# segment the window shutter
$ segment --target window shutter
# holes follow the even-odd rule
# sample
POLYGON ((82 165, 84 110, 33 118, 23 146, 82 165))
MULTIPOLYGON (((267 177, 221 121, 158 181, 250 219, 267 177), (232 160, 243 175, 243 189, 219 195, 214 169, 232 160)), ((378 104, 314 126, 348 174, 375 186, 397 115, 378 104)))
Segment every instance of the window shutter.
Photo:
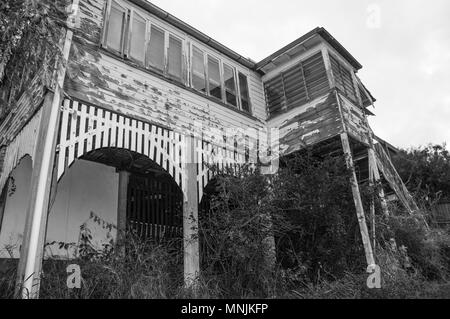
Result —
POLYGON ((130 38, 130 57, 140 62, 144 63, 145 57, 145 51, 146 23, 145 19, 138 14, 134 13, 130 38))
POLYGON ((269 113, 272 116, 285 110, 301 106, 310 101, 327 93, 330 88, 327 74, 322 54, 323 53, 319 52, 318 53, 278 75, 264 84, 269 113))
POLYGON ((216 97, 217 98, 221 100, 222 98, 222 88, 221 83, 220 68, 219 61, 215 58, 212 57, 208 55, 208 74, 209 92, 210 96, 216 97))
POLYGON ((268 106, 269 114, 274 115, 282 111, 286 104, 284 92, 283 81, 282 75, 281 74, 270 80, 265 83, 265 90, 267 102, 268 106))
POLYGON ((310 100, 314 99, 328 92, 329 88, 329 83, 327 74, 322 54, 321 51, 313 56, 302 62, 307 89, 310 100))
POLYGON ((176 78, 176 79, 181 81, 182 77, 182 41, 170 35, 169 37, 168 60, 168 74, 176 78))
POLYGON ((156 68, 160 71, 164 71, 164 61, 165 57, 164 56, 165 44, 164 31, 152 25, 151 30, 149 45, 148 52, 148 60, 149 66, 156 68))
POLYGON ((124 31, 126 19, 127 10, 116 3, 118 2, 112 1, 111 6, 106 38, 106 47, 115 51, 121 54, 123 53, 124 35, 124 31))
POLYGON ((237 102, 236 85, 235 73, 233 68, 224 63, 223 65, 224 75, 225 95, 226 103, 236 107, 237 106, 237 102))
POLYGON ((203 52, 199 49, 197 47, 193 46, 193 51, 192 49, 193 54, 192 59, 192 72, 191 70, 192 78, 192 85, 195 89, 200 91, 204 93, 206 93, 206 82, 205 71, 204 56, 203 52))
POLYGON ((300 106, 308 101, 308 93, 306 89, 305 83, 305 79, 303 73, 302 65, 298 63, 298 65, 283 74, 283 80, 286 100, 286 104, 288 109, 300 106))
POLYGON ((334 57, 330 54, 331 65, 337 88, 347 97, 352 101, 356 103, 357 99, 356 91, 354 86, 351 71, 348 69, 334 57))
POLYGON ((250 109, 250 100, 247 76, 240 72, 239 72, 238 76, 239 80, 240 98, 242 111, 243 110, 248 112, 252 111, 250 109))

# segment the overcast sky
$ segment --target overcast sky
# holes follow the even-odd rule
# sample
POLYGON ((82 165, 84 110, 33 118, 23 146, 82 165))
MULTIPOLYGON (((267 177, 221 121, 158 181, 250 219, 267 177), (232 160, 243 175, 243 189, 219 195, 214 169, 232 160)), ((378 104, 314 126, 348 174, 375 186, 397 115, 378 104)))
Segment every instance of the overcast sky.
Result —
POLYGON ((374 112, 377 116, 370 119, 374 133, 399 147, 406 147, 445 142, 450 145, 450 0, 383 0, 379 1, 359 0, 323 0, 311 1, 287 0, 151 0, 155 4, 244 56, 259 61, 317 26, 323 26, 364 66, 359 75, 367 87, 377 99, 374 112))

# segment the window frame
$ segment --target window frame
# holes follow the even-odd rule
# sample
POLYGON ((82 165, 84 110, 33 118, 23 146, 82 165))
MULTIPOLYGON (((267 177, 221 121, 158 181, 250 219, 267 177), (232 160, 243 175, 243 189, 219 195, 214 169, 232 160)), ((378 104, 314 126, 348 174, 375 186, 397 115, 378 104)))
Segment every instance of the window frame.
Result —
POLYGON ((128 40, 126 35, 129 33, 129 29, 128 24, 129 26, 130 9, 119 0, 108 0, 107 3, 106 12, 103 26, 103 30, 102 41, 101 46, 106 49, 124 58, 127 45, 126 44, 128 40), (124 19, 122 26, 121 41, 120 49, 118 52, 116 49, 109 47, 108 42, 108 35, 110 26, 111 12, 112 7, 114 2, 123 9, 125 14, 124 19))
POLYGON ((208 88, 207 70, 206 65, 206 60, 207 54, 203 48, 199 48, 199 46, 194 43, 191 43, 189 50, 190 54, 189 73, 189 86, 199 93, 207 95, 209 91, 208 88), (202 91, 194 87, 193 79, 194 57, 194 48, 201 52, 202 53, 203 67, 203 77, 204 82, 205 92, 202 91))
POLYGON ((243 72, 242 70, 237 70, 237 91, 239 95, 238 99, 239 103, 239 109, 243 112, 250 114, 252 114, 252 106, 249 81, 249 76, 247 72, 243 72), (239 75, 241 74, 245 77, 246 81, 247 91, 247 96, 248 110, 244 110, 242 106, 242 97, 240 80, 239 75))
POLYGON ((221 55, 217 54, 209 48, 199 44, 198 42, 191 41, 189 44, 189 54, 190 52, 189 61, 189 86, 197 92, 210 98, 220 102, 228 107, 245 113, 252 116, 252 106, 251 93, 249 81, 249 72, 243 68, 238 66, 228 59, 224 59, 221 55), (193 71, 194 47, 203 53, 203 65, 205 76, 206 88, 206 92, 203 92, 195 88, 193 84, 193 71), (221 100, 210 94, 208 56, 218 61, 221 81, 221 100), (236 90, 236 106, 227 102, 226 95, 226 90, 224 74, 225 72, 225 65, 231 69, 234 75, 234 78, 236 90), (248 98, 249 110, 244 110, 242 107, 239 73, 246 77, 247 82, 248 98))
POLYGON ((131 10, 131 12, 129 22, 127 41, 128 43, 125 57, 131 60, 136 63, 140 64, 145 67, 147 63, 147 50, 149 42, 150 37, 149 30, 149 25, 150 25, 149 21, 145 16, 140 13, 135 11, 136 10, 131 10), (135 14, 139 15, 143 19, 145 23, 144 46, 144 59, 145 60, 141 61, 131 56, 131 45, 133 29, 133 26, 135 14))
POLYGON ((240 96, 237 94, 239 93, 238 86, 239 82, 238 81, 238 75, 239 71, 236 71, 236 69, 228 63, 224 62, 222 63, 223 73, 223 94, 224 100, 226 104, 236 108, 238 109, 240 108, 239 103, 240 105, 240 96), (234 93, 235 97, 235 101, 236 105, 234 105, 228 102, 227 95, 227 89, 225 75, 225 67, 227 67, 231 69, 231 73, 232 73, 235 91, 234 93))
POLYGON ((222 63, 221 59, 211 54, 207 53, 206 56, 206 64, 207 84, 207 93, 209 97, 216 99, 222 102, 224 101, 224 93, 223 95, 224 83, 223 78, 222 63), (210 76, 209 63, 209 58, 210 58, 216 61, 217 63, 219 74, 219 79, 220 91, 221 97, 220 98, 214 97, 216 96, 211 95, 210 81, 209 74, 210 76))
POLYGON ((252 115, 252 103, 249 79, 249 71, 236 63, 230 59, 225 59, 221 54, 197 41, 193 39, 184 33, 171 26, 166 26, 156 17, 130 3, 122 0, 107 0, 104 12, 104 20, 102 31, 101 47, 110 52, 162 76, 167 79, 181 84, 193 90, 233 109, 252 115), (124 13, 121 38, 121 47, 119 51, 112 48, 107 45, 111 14, 112 5, 117 5, 124 13), (131 48, 134 20, 137 15, 145 21, 144 50, 144 57, 143 61, 131 56, 131 48), (149 48, 152 38, 152 28, 162 32, 164 40, 163 51, 164 58, 162 70, 157 67, 150 65, 150 52, 149 48), (169 47, 171 38, 181 41, 181 78, 169 73, 169 47), (203 54, 203 72, 206 93, 193 87, 193 55, 194 47, 203 54), (209 57, 217 61, 219 67, 220 87, 221 97, 220 99, 210 94, 209 71, 208 61, 209 57), (225 65, 231 69, 233 74, 234 80, 236 99, 236 105, 227 102, 227 90, 224 77, 225 65), (242 108, 243 103, 242 98, 239 74, 242 74, 246 79, 248 106, 249 111, 242 108))
POLYGON ((146 50, 146 63, 145 68, 146 68, 153 71, 157 73, 165 76, 166 68, 166 46, 167 48, 166 41, 166 30, 159 25, 154 23, 150 21, 148 24, 148 34, 149 32, 148 42, 146 50), (155 66, 150 65, 150 61, 149 54, 150 56, 150 51, 148 47, 149 46, 152 39, 152 34, 151 36, 152 28, 154 28, 162 32, 163 36, 163 64, 161 69, 160 69, 155 66))
POLYGON ((122 58, 133 62, 145 68, 155 72, 169 79, 185 85, 187 85, 187 71, 188 65, 186 57, 186 49, 187 37, 183 33, 172 30, 162 25, 156 18, 152 18, 151 15, 142 10, 137 8, 131 4, 127 4, 120 0, 108 0, 107 3, 104 18, 103 31, 101 46, 105 49, 122 58), (107 45, 110 20, 113 3, 117 4, 120 8, 124 10, 125 14, 124 24, 122 28, 121 41, 121 47, 120 51, 115 50, 107 45), (146 25, 145 30, 144 61, 141 61, 131 56, 131 45, 133 24, 135 15, 137 15, 144 19, 146 25), (151 39, 151 33, 152 27, 162 32, 164 40, 163 51, 164 58, 162 70, 150 65, 149 60, 149 47, 151 39), (169 45, 170 37, 177 39, 181 42, 181 77, 179 77, 169 74, 169 45))
POLYGON ((188 66, 187 65, 185 57, 185 44, 186 40, 183 38, 167 30, 163 29, 165 32, 165 70, 164 75, 168 78, 178 82, 180 82, 184 84, 186 83, 186 70, 188 66), (177 78, 176 76, 169 73, 169 57, 170 41, 170 37, 175 38, 175 39, 180 41, 181 43, 181 71, 180 78, 177 78))

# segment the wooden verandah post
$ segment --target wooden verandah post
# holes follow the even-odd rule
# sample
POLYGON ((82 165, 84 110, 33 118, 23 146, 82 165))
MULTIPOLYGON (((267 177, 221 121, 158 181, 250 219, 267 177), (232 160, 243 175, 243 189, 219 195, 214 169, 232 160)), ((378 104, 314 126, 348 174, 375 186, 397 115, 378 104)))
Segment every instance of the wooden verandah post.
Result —
MULTIPOLYGON (((42 108, 42 115, 37 138, 37 145, 30 187, 30 197, 27 212, 19 263, 17 273, 16 296, 22 298, 38 298, 39 294, 41 273, 49 205, 52 188, 57 137, 59 129, 60 108, 67 63, 72 42, 73 32, 69 27, 62 42, 62 59, 55 73, 54 92, 48 91, 45 96, 42 108)), ((73 20, 77 13, 78 0, 74 0, 68 20, 68 26, 73 26, 73 20)))
POLYGON ((128 171, 123 170, 119 170, 118 195, 118 200, 117 223, 117 242, 125 235, 127 223, 127 216, 128 186, 130 175, 128 171))
POLYGON ((197 165, 195 155, 195 138, 192 136, 186 136, 185 155, 183 166, 185 173, 182 187, 184 200, 183 205, 183 236, 184 258, 184 275, 185 287, 196 290, 200 268, 199 257, 198 215, 198 209, 199 205, 198 201, 197 176, 197 165))
POLYGON ((39 294, 40 278, 48 213, 49 204, 51 189, 52 175, 55 156, 58 116, 59 118, 59 92, 48 92, 46 96, 42 107, 43 111, 39 132, 37 139, 37 151, 33 167, 30 189, 30 197, 28 206, 18 269, 17 284, 17 288, 16 292, 20 293, 20 297, 25 298, 38 298, 39 294))
POLYGON ((365 253, 366 260, 369 267, 372 267, 375 263, 372 247, 368 230, 363 206, 359 187, 356 175, 353 158, 352 152, 350 147, 349 138, 347 133, 341 133, 341 140, 347 164, 347 166, 351 171, 351 175, 350 180, 356 211, 358 221, 363 244, 365 253))

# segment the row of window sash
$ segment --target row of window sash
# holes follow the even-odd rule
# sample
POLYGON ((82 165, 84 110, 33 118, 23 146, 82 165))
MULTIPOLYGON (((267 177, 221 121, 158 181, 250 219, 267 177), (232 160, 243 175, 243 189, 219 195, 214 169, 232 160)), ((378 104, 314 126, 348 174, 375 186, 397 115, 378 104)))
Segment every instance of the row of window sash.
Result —
MULTIPOLYGON (((127 57, 154 69, 178 80, 182 81, 186 77, 183 49, 184 41, 160 28, 152 24, 133 10, 131 12, 112 1, 106 35, 106 47, 122 55, 123 52, 128 51, 127 57), (110 39, 111 33, 121 35, 116 39, 110 39), (114 23, 114 17, 120 19, 122 23, 114 23), (175 46, 178 50, 170 50, 175 46), (123 44, 128 41, 127 47, 123 44), (131 35, 126 37, 127 33, 131 35)), ((238 97, 236 75, 235 69, 198 49, 193 44, 193 59, 195 59, 195 51, 207 57, 208 73, 203 65, 204 70, 195 70, 195 62, 192 63, 192 81, 191 86, 232 106, 238 107, 238 99, 242 110, 250 112, 250 106, 247 77, 239 72, 239 100, 238 97), (204 87, 198 82, 208 78, 204 87), (225 79, 225 73, 232 73, 231 78, 225 79), (216 70, 210 72, 210 66, 216 70), (219 68, 222 63, 224 71, 219 68)))
POLYGON ((148 22, 142 18, 141 22, 140 33, 135 33, 135 27, 139 25, 138 20, 134 18, 130 32, 129 41, 129 58, 154 70, 178 81, 186 83, 187 74, 185 66, 185 58, 184 40, 148 22))
POLYGON ((175 79, 181 81, 186 78, 186 72, 183 68, 184 52, 183 48, 184 44, 183 40, 168 32, 161 28, 149 23, 149 21, 133 10, 126 9, 122 7, 113 0, 111 3, 109 18, 105 32, 104 42, 106 47, 121 56, 125 56, 133 61, 137 62, 175 79))
POLYGON ((192 58, 191 69, 191 86, 196 90, 218 99, 227 104, 245 111, 250 112, 250 106, 248 84, 248 80, 247 76, 219 59, 212 56, 204 52, 193 44, 191 54, 192 58), (238 72, 238 78, 236 75, 238 72))

